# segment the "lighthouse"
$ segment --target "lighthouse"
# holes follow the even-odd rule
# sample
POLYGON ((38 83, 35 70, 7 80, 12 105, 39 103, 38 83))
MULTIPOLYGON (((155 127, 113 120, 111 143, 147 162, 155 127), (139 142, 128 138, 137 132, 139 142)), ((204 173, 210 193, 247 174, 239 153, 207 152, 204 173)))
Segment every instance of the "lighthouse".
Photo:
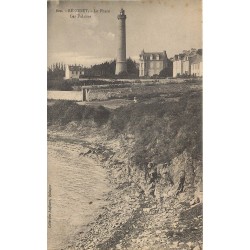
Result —
POLYGON ((117 15, 118 21, 118 47, 116 63, 116 69, 115 74, 117 75, 122 72, 127 72, 126 50, 126 17, 125 12, 122 8, 121 10, 118 16, 117 15))

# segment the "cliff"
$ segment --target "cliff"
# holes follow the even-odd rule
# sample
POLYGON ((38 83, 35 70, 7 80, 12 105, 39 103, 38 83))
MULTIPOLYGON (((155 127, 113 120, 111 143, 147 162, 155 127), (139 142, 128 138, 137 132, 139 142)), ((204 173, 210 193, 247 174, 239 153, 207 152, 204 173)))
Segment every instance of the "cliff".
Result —
MULTIPOLYGON (((186 93, 175 99, 159 98, 140 103, 133 104, 113 110, 107 110, 103 108, 92 108, 91 116, 87 106, 81 110, 74 104, 67 104, 70 110, 77 110, 81 119, 71 122, 65 117, 61 129, 68 139, 74 140, 82 144, 82 151, 79 156, 84 155, 95 159, 108 171, 110 181, 114 188, 108 199, 110 203, 89 227, 87 231, 77 233, 75 237, 65 249, 196 249, 202 249, 202 122, 201 92, 195 91, 186 93)), ((58 136, 58 119, 57 121, 53 120, 50 129, 58 136)))

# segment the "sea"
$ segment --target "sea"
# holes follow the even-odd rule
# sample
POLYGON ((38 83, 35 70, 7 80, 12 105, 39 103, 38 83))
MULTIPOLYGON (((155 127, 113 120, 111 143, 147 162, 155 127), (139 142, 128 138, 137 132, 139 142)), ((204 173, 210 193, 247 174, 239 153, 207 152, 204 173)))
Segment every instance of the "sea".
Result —
POLYGON ((94 160, 79 155, 82 149, 81 145, 58 140, 59 141, 52 141, 48 141, 48 203, 47 210, 48 217, 47 221, 48 231, 48 250, 60 250, 66 246, 69 241, 73 240, 75 235, 79 232, 84 232, 97 216, 107 203, 107 199, 108 194, 111 190, 106 171, 94 160))

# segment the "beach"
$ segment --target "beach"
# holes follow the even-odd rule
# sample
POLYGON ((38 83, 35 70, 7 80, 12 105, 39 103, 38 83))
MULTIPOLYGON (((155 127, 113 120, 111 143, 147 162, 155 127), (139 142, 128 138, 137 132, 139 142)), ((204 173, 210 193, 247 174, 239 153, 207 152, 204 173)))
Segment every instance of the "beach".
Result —
POLYGON ((87 226, 107 203, 106 198, 105 198, 110 190, 109 182, 107 178, 106 171, 101 167, 92 159, 80 156, 82 146, 77 144, 61 141, 48 141, 48 190, 49 194, 48 201, 48 212, 49 216, 48 221, 48 250, 54 250, 61 249, 71 238, 76 232, 84 230, 87 226))

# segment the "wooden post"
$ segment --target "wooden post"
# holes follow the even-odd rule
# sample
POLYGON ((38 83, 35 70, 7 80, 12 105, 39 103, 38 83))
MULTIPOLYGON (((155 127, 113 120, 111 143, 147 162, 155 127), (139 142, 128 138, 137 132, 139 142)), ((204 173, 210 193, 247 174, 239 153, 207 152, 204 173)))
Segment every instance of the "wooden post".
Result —
POLYGON ((86 101, 89 102, 89 97, 90 89, 86 89, 86 101))
POLYGON ((86 101, 86 95, 85 91, 86 91, 83 87, 82 90, 82 101, 86 101))

